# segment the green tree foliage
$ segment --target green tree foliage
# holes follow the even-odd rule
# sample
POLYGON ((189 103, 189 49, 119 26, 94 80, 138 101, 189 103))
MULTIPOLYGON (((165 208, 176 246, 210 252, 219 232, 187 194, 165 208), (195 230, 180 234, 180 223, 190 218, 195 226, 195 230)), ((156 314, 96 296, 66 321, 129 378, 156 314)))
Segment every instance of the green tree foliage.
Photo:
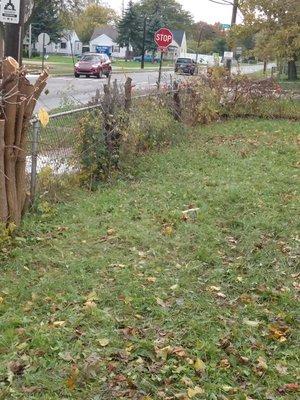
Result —
POLYGON ((61 35, 64 28, 63 22, 61 18, 60 9, 60 0, 52 0, 46 2, 42 0, 35 0, 34 6, 31 17, 28 22, 32 24, 32 28, 33 40, 37 40, 37 37, 40 33, 45 32, 49 34, 51 41, 56 42, 61 35))
POLYGON ((134 49, 139 48, 140 44, 142 40, 141 23, 141 14, 139 11, 137 6, 133 4, 133 1, 130 1, 122 19, 119 22, 117 26, 118 30, 118 42, 121 47, 126 47, 128 51, 131 45, 134 49))
POLYGON ((85 44, 89 42, 95 28, 100 27, 104 25, 111 24, 115 22, 117 18, 115 11, 109 7, 94 3, 89 5, 84 9, 73 15, 73 26, 77 34, 81 41, 85 44))
POLYGON ((268 56, 272 55, 278 59, 288 62, 288 76, 289 80, 293 80, 297 79, 296 62, 300 55, 300 13, 299 0, 240 0, 240 7, 244 17, 244 23, 242 27, 237 27, 237 30, 240 35, 250 31, 257 33, 261 32, 256 41, 255 53, 258 57, 265 58, 267 52, 268 56))
POLYGON ((155 52, 156 48, 153 38, 156 31, 161 27, 166 26, 173 30, 181 29, 186 31, 190 30, 193 25, 192 17, 189 12, 185 11, 179 3, 175 0, 141 0, 132 4, 130 3, 123 17, 118 25, 119 33, 119 38, 118 40, 120 45, 128 45, 129 42, 135 53, 140 53, 142 49, 143 28, 145 19, 146 19, 146 51, 155 52))

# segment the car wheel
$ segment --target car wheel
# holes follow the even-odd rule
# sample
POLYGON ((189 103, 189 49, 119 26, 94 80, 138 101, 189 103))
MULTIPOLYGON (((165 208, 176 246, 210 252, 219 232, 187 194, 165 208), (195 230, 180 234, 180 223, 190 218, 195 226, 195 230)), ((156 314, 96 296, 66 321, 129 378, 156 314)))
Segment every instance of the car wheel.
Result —
POLYGON ((74 76, 75 78, 79 78, 81 76, 79 74, 75 73, 74 76))

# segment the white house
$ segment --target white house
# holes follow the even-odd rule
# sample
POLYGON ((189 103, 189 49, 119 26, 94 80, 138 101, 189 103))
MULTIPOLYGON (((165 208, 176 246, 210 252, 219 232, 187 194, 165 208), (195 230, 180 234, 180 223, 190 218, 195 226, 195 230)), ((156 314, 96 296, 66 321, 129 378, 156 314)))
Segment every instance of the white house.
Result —
POLYGON ((110 54, 109 55, 114 58, 125 58, 126 54, 126 47, 120 47, 117 43, 118 31, 113 27, 108 25, 101 28, 95 28, 95 29, 90 41, 90 52, 98 52, 110 54))
POLYGON ((176 59, 180 57, 184 57, 186 55, 187 51, 187 42, 186 35, 185 31, 181 30, 176 30, 172 32, 173 34, 173 41, 169 48, 167 53, 166 58, 176 59))
MULTIPOLYGON (((82 43, 79 39, 75 31, 65 31, 60 39, 56 43, 52 42, 46 46, 45 45, 46 50, 46 54, 56 54, 67 55, 69 56, 73 54, 76 55, 82 55, 82 43)), ((35 50, 42 54, 42 43, 35 43, 35 50)))

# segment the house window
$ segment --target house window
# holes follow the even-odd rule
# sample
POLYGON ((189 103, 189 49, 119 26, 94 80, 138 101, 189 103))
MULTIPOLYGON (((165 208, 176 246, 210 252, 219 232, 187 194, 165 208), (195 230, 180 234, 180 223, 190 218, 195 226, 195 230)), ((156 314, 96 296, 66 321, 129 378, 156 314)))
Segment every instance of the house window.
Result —
POLYGON ((60 48, 62 49, 66 49, 67 48, 67 44, 63 42, 61 43, 60 44, 60 48))
POLYGON ((120 53, 120 46, 113 46, 112 52, 115 53, 120 53))

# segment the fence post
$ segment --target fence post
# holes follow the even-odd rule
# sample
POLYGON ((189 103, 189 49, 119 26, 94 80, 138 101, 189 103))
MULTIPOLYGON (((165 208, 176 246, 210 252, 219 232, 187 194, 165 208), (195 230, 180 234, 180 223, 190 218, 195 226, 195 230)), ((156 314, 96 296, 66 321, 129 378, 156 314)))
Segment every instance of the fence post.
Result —
POLYGON ((181 104, 179 92, 179 83, 176 81, 174 81, 173 86, 174 93, 173 95, 174 113, 174 118, 176 121, 180 121, 181 119, 181 104))
POLYGON ((31 160, 31 172, 30 193, 30 204, 32 205, 34 202, 36 193, 37 175, 37 167, 38 149, 40 130, 40 123, 39 121, 36 117, 33 122, 33 135, 32 139, 31 160))
POLYGON ((130 110, 132 102, 132 78, 128 77, 125 83, 125 110, 128 111, 130 110))

